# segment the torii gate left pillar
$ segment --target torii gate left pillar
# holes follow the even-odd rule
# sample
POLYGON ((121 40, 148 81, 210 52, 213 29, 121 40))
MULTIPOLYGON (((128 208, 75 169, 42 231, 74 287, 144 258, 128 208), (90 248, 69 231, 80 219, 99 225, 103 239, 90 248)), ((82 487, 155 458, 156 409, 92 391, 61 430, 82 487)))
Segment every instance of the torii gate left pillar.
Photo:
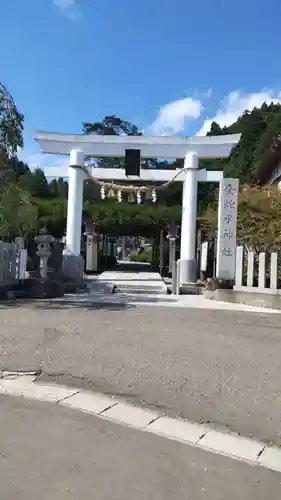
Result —
POLYGON ((81 229, 82 223, 83 201, 83 192, 84 174, 80 167, 84 165, 84 152, 77 150, 72 150, 70 153, 68 173, 69 175, 68 200, 67 211, 66 247, 68 254, 80 255, 81 249, 81 229))

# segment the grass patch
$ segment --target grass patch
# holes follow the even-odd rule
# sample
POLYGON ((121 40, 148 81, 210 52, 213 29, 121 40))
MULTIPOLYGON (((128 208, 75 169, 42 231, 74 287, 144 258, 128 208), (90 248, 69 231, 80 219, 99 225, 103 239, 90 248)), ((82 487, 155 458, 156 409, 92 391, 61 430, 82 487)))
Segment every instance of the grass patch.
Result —
POLYGON ((152 248, 148 248, 148 249, 139 254, 130 256, 130 261, 135 262, 141 262, 151 264, 152 262, 152 248))

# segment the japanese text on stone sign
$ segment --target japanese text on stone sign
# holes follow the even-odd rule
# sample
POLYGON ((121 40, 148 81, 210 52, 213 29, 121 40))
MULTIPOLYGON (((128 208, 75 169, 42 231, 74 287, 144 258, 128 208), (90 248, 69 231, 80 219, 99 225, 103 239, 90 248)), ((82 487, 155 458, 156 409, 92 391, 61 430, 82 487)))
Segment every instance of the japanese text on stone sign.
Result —
POLYGON ((239 186, 237 179, 224 179, 221 181, 220 188, 219 207, 218 230, 217 261, 217 277, 224 279, 233 279, 235 272, 236 235, 237 205, 238 186, 239 186))
POLYGON ((233 222, 234 218, 236 218, 234 213, 236 209, 236 189, 229 183, 224 189, 224 195, 225 199, 223 201, 223 207, 226 213, 224 213, 223 220, 224 225, 223 230, 223 240, 226 240, 226 244, 221 251, 223 256, 228 257, 233 256, 233 249, 227 246, 227 241, 233 240, 233 231, 230 230, 228 226, 233 222))

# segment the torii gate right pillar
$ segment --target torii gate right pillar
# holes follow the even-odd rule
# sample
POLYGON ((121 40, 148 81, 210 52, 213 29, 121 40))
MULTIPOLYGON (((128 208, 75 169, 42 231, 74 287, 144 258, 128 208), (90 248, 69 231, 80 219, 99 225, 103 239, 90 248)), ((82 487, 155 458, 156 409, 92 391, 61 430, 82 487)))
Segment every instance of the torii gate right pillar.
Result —
POLYGON ((197 206, 197 197, 198 169, 199 159, 196 153, 191 152, 186 155, 184 162, 185 177, 183 182, 182 205, 181 238, 180 261, 180 283, 192 283, 196 282, 197 265, 195 252, 196 250, 196 228, 197 206))

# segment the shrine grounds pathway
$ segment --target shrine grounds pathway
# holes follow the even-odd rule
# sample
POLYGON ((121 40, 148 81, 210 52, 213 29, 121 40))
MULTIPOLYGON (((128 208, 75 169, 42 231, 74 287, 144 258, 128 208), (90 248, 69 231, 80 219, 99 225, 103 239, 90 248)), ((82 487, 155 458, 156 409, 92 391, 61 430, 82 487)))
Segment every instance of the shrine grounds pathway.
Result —
POLYGON ((40 375, 39 379, 76 387, 88 388, 102 393, 120 396, 135 404, 160 410, 173 417, 182 417, 195 422, 206 423, 220 430, 232 431, 270 444, 281 445, 281 320, 280 314, 271 314, 174 307, 150 307, 121 304, 49 303, 0 305, 0 370, 21 371, 37 371, 40 375))

